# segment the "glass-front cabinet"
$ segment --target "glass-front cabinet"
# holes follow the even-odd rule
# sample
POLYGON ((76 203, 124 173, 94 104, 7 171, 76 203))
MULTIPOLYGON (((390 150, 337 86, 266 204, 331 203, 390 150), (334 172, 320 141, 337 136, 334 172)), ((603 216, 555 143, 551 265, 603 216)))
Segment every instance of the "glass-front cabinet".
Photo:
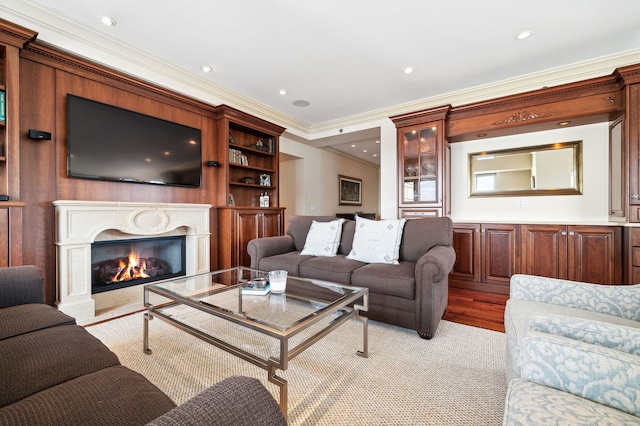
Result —
POLYGON ((429 114, 413 113, 401 116, 391 117, 397 128, 398 170, 398 198, 399 216, 410 218, 429 216, 444 216, 449 214, 447 198, 445 192, 447 186, 445 180, 447 173, 447 153, 448 147, 444 139, 443 129, 446 112, 449 106, 434 110, 429 110, 429 114))
POLYGON ((439 147, 437 141, 438 125, 404 131, 402 137, 403 161, 402 176, 402 204, 409 203, 436 203, 439 197, 438 184, 438 155, 439 147))

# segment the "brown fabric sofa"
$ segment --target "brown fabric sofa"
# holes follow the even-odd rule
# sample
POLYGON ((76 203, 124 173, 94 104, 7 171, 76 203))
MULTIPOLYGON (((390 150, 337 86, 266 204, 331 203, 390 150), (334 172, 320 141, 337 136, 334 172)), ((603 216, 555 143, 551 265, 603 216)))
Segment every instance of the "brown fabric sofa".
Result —
POLYGON ((83 328, 75 324, 74 319, 43 303, 43 275, 35 266, 0 267, 0 425, 92 425, 144 425, 148 423, 157 426, 180 425, 287 425, 276 401, 259 380, 246 377, 232 377, 219 382, 178 407, 170 398, 140 374, 121 365, 116 355, 83 328))
POLYGON ((300 255, 313 220, 324 222, 335 220, 333 216, 291 216, 285 236, 267 237, 252 240, 247 244, 252 268, 269 271, 279 269, 287 270, 290 275, 326 280, 370 289, 369 310, 364 315, 372 319, 416 330, 421 337, 428 339, 433 337, 447 305, 448 295, 448 275, 455 261, 455 252, 452 246, 452 221, 445 217, 408 220, 404 226, 400 250, 399 265, 365 263, 345 258, 352 248, 355 231, 355 221, 348 220, 344 222, 338 255, 333 257, 319 257, 300 255))

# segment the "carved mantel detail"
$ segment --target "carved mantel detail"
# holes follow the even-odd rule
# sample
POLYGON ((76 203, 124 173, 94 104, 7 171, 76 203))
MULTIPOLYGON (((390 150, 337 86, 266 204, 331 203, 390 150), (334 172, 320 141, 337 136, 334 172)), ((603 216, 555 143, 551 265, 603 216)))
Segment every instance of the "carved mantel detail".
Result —
POLYGON ((551 117, 554 114, 550 114, 542 113, 543 114, 530 113, 525 111, 521 111, 514 114, 510 116, 503 120, 499 120, 491 124, 498 125, 508 123, 515 123, 532 120, 540 118, 551 117))

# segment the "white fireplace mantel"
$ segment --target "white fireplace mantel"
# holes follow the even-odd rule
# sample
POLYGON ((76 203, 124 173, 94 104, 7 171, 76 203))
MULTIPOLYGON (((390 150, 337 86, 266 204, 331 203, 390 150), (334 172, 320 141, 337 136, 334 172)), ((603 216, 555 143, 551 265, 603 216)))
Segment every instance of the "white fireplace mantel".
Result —
POLYGON ((117 232, 130 238, 171 235, 186 235, 186 274, 191 275, 208 272, 210 268, 210 257, 209 204, 152 203, 81 201, 58 200, 54 202, 56 217, 57 275, 57 308, 82 322, 95 317, 95 303, 91 293, 91 244, 98 239, 108 239, 109 233, 117 232))

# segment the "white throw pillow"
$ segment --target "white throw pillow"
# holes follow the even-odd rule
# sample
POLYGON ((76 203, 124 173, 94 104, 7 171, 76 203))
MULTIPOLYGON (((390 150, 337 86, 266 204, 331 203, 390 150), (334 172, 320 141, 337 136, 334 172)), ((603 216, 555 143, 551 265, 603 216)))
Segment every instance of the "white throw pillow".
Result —
POLYGON ((302 255, 323 256, 336 256, 341 240, 342 225, 345 219, 338 219, 330 222, 323 222, 313 221, 307 236, 303 250, 299 253, 302 255))
POLYGON ((346 258, 368 263, 399 264, 399 250, 401 242, 404 225, 407 219, 389 220, 381 220, 377 221, 356 217, 356 226, 352 249, 346 258))

